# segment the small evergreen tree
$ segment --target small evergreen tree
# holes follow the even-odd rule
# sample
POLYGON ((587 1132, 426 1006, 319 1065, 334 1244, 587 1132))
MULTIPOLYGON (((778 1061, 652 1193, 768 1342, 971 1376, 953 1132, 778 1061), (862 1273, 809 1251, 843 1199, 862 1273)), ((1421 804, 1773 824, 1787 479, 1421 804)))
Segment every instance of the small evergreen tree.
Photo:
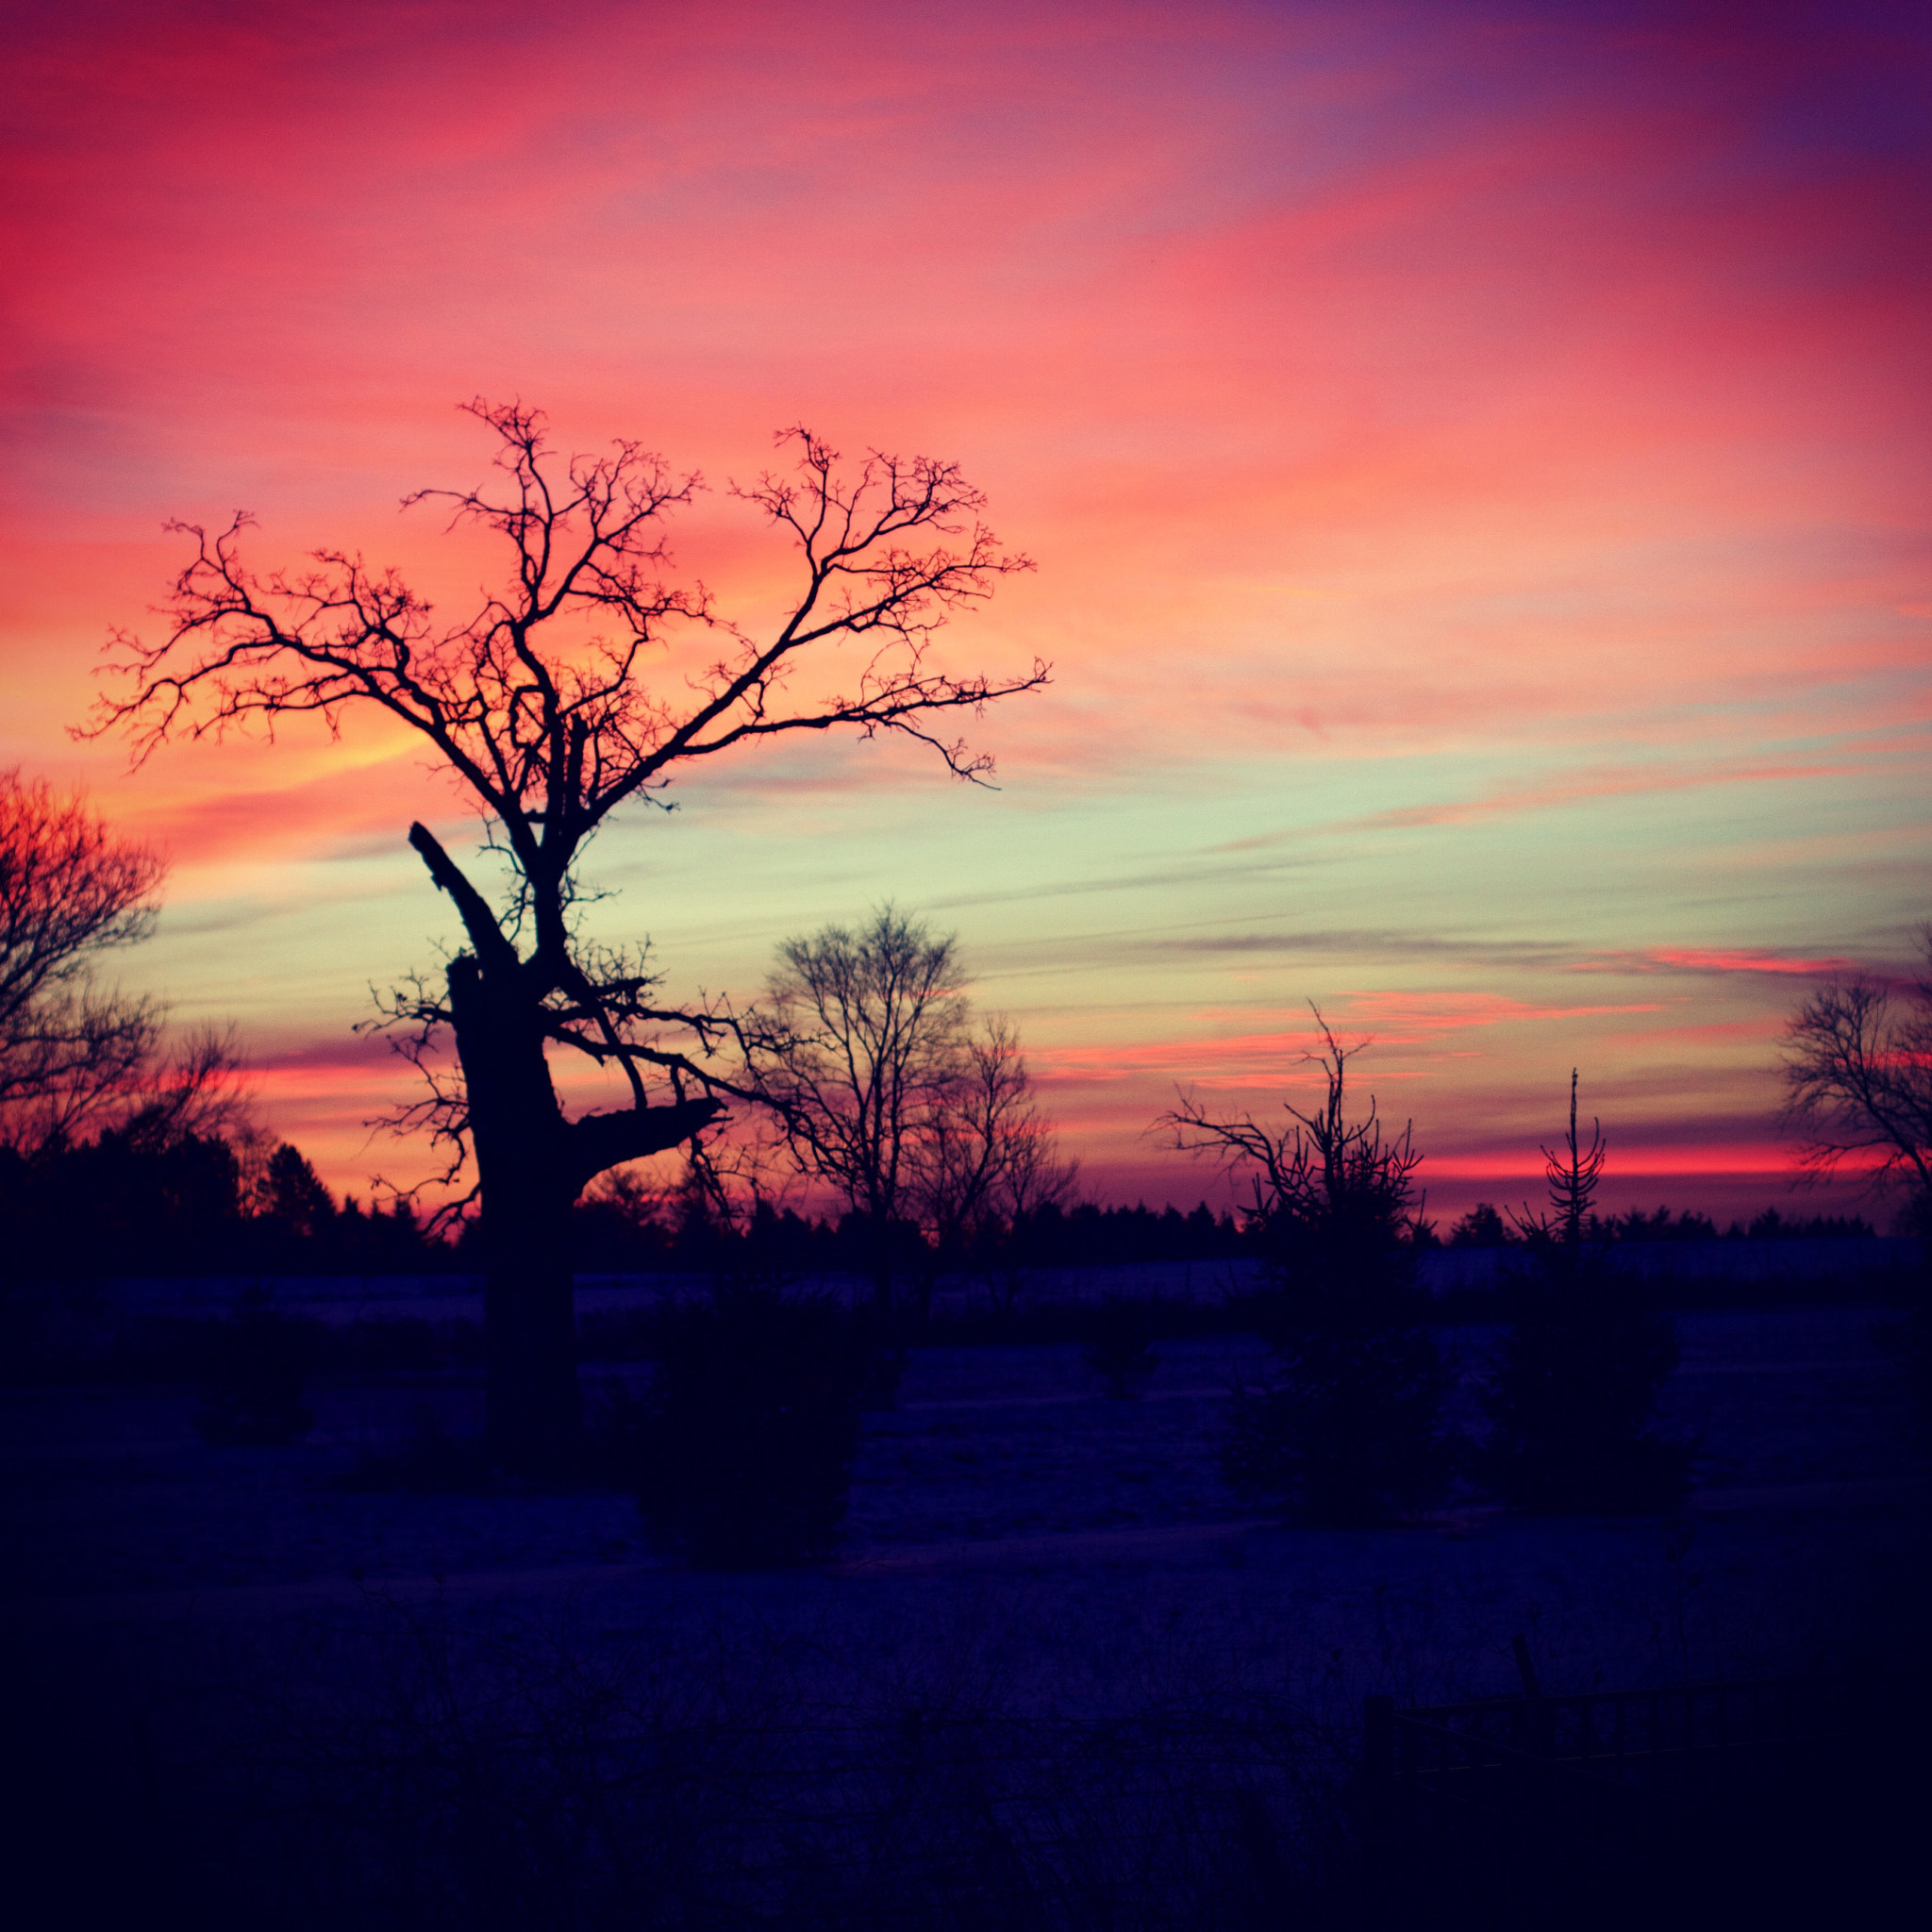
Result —
POLYGON ((1688 1488, 1691 1445, 1660 1435, 1654 1424, 1661 1387, 1679 1358, 1674 1324, 1605 1242, 1588 1238, 1596 1221, 1591 1208, 1608 1151, 1595 1121, 1590 1144, 1581 1143, 1577 1128, 1576 1074, 1573 1070, 1569 1131, 1562 1152, 1544 1148, 1551 1212, 1518 1220, 1530 1252, 1504 1282, 1508 1324, 1483 1403, 1493 1431, 1479 1462, 1496 1493, 1511 1507, 1536 1512, 1643 1513, 1674 1507, 1688 1488))
POLYGON ((1288 1105, 1291 1125, 1275 1132, 1252 1121, 1210 1121, 1191 1100, 1164 1119, 1184 1149, 1213 1154, 1250 1179, 1254 1193, 1246 1216, 1269 1260, 1265 1287, 1250 1300, 1253 1319, 1270 1345, 1271 1373, 1259 1386, 1236 1385, 1221 1461, 1225 1479, 1243 1499, 1278 1504, 1305 1522, 1361 1525, 1412 1513, 1437 1501, 1447 1483, 1450 1452, 1442 1417, 1450 1378, 1413 1266, 1414 1173, 1421 1161, 1408 1129, 1386 1137, 1372 1099, 1365 1119, 1349 1122, 1345 1108, 1346 1065, 1364 1044, 1343 1047, 1316 1010, 1325 1051, 1307 1058, 1323 1072, 1326 1092, 1321 1110, 1307 1115, 1288 1105))

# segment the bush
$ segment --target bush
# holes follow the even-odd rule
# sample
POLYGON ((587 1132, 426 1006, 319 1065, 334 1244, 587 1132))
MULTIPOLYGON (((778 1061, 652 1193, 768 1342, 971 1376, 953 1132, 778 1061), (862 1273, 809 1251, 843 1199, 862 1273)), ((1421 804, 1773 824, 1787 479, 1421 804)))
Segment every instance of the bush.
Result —
POLYGON ((1478 1470, 1501 1499, 1513 1507, 1540 1513, 1578 1511, 1636 1515, 1673 1508, 1687 1492, 1693 1445, 1664 1437, 1653 1427, 1660 1389, 1679 1358, 1674 1326, 1669 1315, 1647 1299, 1642 1286, 1602 1251, 1540 1243, 1530 1264, 1506 1282, 1505 1304, 1509 1324, 1483 1403, 1494 1432, 1478 1457, 1478 1470))
POLYGON ((1257 1389, 1236 1383, 1221 1458, 1224 1476, 1244 1501, 1279 1503, 1301 1520, 1330 1524, 1366 1524, 1427 1507, 1448 1485, 1449 1445, 1441 1418, 1451 1381, 1416 1281, 1414 1246, 1423 1230, 1412 1176, 1422 1160, 1409 1132, 1385 1134, 1372 1096, 1366 1115, 1351 1122, 1346 1108, 1347 1065, 1363 1047, 1342 1045, 1315 1009, 1324 1051, 1306 1057, 1323 1074, 1326 1095, 1309 1114, 1284 1103, 1290 1124, 1273 1129, 1253 1120, 1214 1121, 1191 1099, 1166 1119, 1182 1149, 1212 1154, 1253 1183, 1249 1227, 1269 1262, 1267 1287, 1238 1299, 1274 1357, 1271 1376, 1257 1389))
POLYGON ((320 1324, 258 1307, 245 1307, 230 1319, 208 1324, 200 1402, 193 1420, 202 1440, 216 1446, 283 1446, 300 1440, 313 1426, 314 1416, 304 1401, 305 1384, 316 1359, 321 1335, 320 1324))
POLYGON ((641 1511, 656 1542, 682 1552, 696 1568, 739 1569, 799 1565, 831 1556, 844 1515, 863 1410, 890 1372, 870 1316, 846 1310, 824 1294, 790 1294, 771 1287, 727 1285, 708 1299, 665 1311, 658 1321, 656 1380, 627 1419, 614 1411, 614 1432, 628 1439, 641 1511))
POLYGON ((1412 1255, 1391 1240, 1355 1244, 1302 1242, 1300 1255, 1280 1264, 1274 1284, 1252 1298, 1253 1320, 1271 1346, 1271 1374, 1259 1387, 1235 1384, 1221 1457, 1224 1478, 1245 1502, 1280 1504, 1301 1521, 1334 1525, 1368 1524, 1415 1513, 1439 1501, 1448 1482, 1450 1452, 1442 1416, 1451 1378, 1414 1277, 1412 1255))
POLYGON ((1136 1399, 1161 1360, 1151 1346, 1156 1331, 1157 1312, 1146 1300, 1108 1294, 1091 1317, 1091 1339, 1083 1354, 1087 1364, 1103 1377, 1108 1399, 1136 1399))

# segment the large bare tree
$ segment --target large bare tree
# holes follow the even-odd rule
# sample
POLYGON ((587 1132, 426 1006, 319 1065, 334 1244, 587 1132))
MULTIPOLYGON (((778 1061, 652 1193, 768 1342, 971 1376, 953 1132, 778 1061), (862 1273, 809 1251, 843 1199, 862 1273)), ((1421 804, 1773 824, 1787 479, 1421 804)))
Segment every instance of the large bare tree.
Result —
POLYGON ((468 405, 498 441, 494 487, 412 495, 501 539, 507 566, 500 588, 452 622, 397 575, 341 550, 318 550, 302 569, 257 577, 240 558, 245 514, 217 532, 176 525, 194 542, 158 643, 122 638, 125 691, 105 700, 92 728, 127 730, 139 759, 167 740, 316 715, 334 731, 348 711, 371 708, 416 732, 468 795, 511 883, 493 899, 420 822, 408 839, 460 916, 467 942, 440 977, 402 988, 387 1008, 427 1070, 443 1028, 453 1032, 460 1075, 440 1078, 413 1117, 474 1164, 486 1243, 487 1433, 500 1465, 537 1472, 569 1458, 580 1427, 566 1218, 584 1185, 603 1171, 691 1140, 738 1091, 712 1055, 735 1024, 722 1008, 664 1006, 643 952, 591 944, 578 926, 579 864, 589 841, 623 807, 658 802, 680 765, 788 734, 847 728, 919 740, 961 778, 983 777, 990 762, 941 730, 941 719, 1044 683, 1042 663, 1005 678, 950 673, 932 659, 932 635, 953 611, 986 599, 1003 575, 1031 567, 982 525, 983 498, 950 462, 872 454, 848 470, 824 441, 800 428, 779 438, 794 464, 730 492, 794 546, 799 575, 782 616, 758 631, 723 616, 701 583, 673 581, 665 525, 703 486, 631 441, 602 456, 558 458, 532 409, 468 405), (571 1113, 552 1080, 552 1054, 573 1055, 624 1078, 627 1106, 571 1113), (683 671, 662 669, 667 647, 703 645, 683 671))

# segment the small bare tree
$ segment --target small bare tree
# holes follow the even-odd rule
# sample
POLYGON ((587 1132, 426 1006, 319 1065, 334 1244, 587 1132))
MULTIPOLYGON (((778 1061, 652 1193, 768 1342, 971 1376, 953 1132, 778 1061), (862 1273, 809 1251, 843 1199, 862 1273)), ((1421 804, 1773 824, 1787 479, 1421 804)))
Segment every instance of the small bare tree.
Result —
MULTIPOLYGON (((986 1237, 998 1237, 1049 1204, 1064 1203, 1075 1184, 1078 1164, 1061 1157, 1053 1126, 1040 1113, 1016 1024, 1005 1015, 991 1015, 969 1035, 922 1151, 919 1191, 924 1218, 935 1254, 968 1250, 986 1237)), ((1010 1307, 1014 1296, 1010 1283, 1004 1302, 1010 1307)))
POLYGON ((1919 934, 1924 973, 1901 988, 1869 976, 1841 977, 1809 995, 1790 1021, 1784 1037, 1785 1124, 1801 1138, 1799 1160, 1805 1170, 1823 1179, 1850 1159, 1870 1160, 1874 1183, 1896 1177, 1908 1183, 1918 1203, 1932 1200, 1932 925, 1919 934))
POLYGON ((976 1024, 962 989, 955 935, 939 935, 888 905, 858 931, 836 925, 784 943, 768 991, 773 1024, 750 1057, 751 1079, 781 1123, 791 1163, 798 1172, 828 1185, 871 1231, 875 1302, 882 1315, 891 1311, 898 1253, 917 1236, 926 1287, 937 1257, 971 1239, 989 1218, 1024 1210, 1066 1191, 1072 1170, 1058 1159, 1051 1128, 1039 1117, 1015 1026, 1000 1015, 976 1024))
POLYGON ((1591 1219, 1594 1198, 1607 1157, 1607 1146, 1602 1135, 1600 1121, 1592 1119, 1592 1137, 1587 1147, 1580 1141, 1577 1112, 1578 1071, 1573 1068, 1567 1137, 1560 1151, 1542 1145, 1551 1213, 1539 1214, 1527 1208, 1511 1215, 1519 1234, 1531 1241, 1558 1241, 1573 1252, 1580 1246, 1591 1219))
POLYGON ((769 984, 769 1006, 776 1022, 767 1051, 751 1055, 751 1080, 781 1119, 789 1152, 797 1168, 827 1184, 870 1230, 875 1301, 882 1315, 891 1310, 894 1245, 915 1215, 925 1141, 951 1101, 967 1032, 953 936, 939 937, 888 905, 858 932, 837 924, 784 942, 769 984))
POLYGON ((582 1188, 603 1171, 690 1141, 739 1088, 714 1055, 740 1029, 719 1006, 665 1004, 644 951, 596 945, 581 932, 579 863, 597 831, 624 808, 657 803, 681 765, 794 732, 894 733, 929 746, 956 775, 981 778, 989 761, 938 732, 936 720, 1044 683, 1041 663, 1006 679, 950 674, 931 659, 933 633, 1028 560, 1003 549, 979 518, 985 501, 951 462, 873 454, 848 472, 826 443, 800 428, 779 438, 796 465, 731 492, 795 547, 800 572, 788 609, 759 633, 721 616, 703 584, 670 582, 665 524, 702 486, 632 441, 601 457, 555 458, 534 410, 470 405, 496 441, 497 488, 417 493, 502 541, 502 585, 451 622, 400 576, 341 550, 318 550, 307 567, 258 578, 241 560, 245 514, 217 532, 177 525, 193 542, 158 643, 122 638, 125 693, 101 704, 92 729, 127 731, 139 761, 167 741, 314 716, 335 731, 350 712, 371 708, 415 733, 467 795, 511 882, 494 903, 422 823, 408 839, 459 915, 467 943, 436 980, 417 978, 387 1001, 385 1017, 433 1085, 400 1123, 426 1128, 452 1153, 451 1178, 473 1158, 486 1247, 487 1418, 491 1453, 500 1465, 536 1472, 570 1459, 581 1427, 566 1221, 582 1188), (552 1054, 615 1074, 629 1093, 624 1107, 571 1111, 558 1097, 552 1054), (459 1072, 439 1072, 438 1050, 453 1034, 459 1072), (654 679, 668 653, 685 645, 683 668, 654 679))

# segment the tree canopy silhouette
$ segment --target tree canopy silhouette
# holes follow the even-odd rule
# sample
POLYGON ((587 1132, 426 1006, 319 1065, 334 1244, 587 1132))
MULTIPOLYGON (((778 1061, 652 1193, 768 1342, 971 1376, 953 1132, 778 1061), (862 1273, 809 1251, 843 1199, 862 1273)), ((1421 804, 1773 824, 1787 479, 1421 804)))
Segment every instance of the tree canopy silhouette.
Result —
POLYGON ((1803 1137, 1799 1160, 1820 1177, 1831 1174, 1848 1158, 1873 1158, 1877 1176, 1897 1176, 1908 1183, 1921 1212, 1932 1198, 1932 925, 1919 935, 1924 972, 1902 989, 1867 975, 1839 978, 1807 997, 1788 1024, 1784 1042, 1787 1124, 1803 1137))
POLYGON ((1507 1324, 1482 1402, 1493 1428, 1476 1461, 1499 1495, 1509 1506, 1541 1513, 1572 1510, 1639 1513, 1674 1507, 1688 1488, 1692 1446, 1657 1429, 1661 1389, 1679 1359, 1675 1325, 1620 1260, 1593 1209, 1608 1152, 1598 1121, 1587 1144, 1578 1132, 1578 1072, 1573 1068, 1567 1132, 1558 1147, 1542 1146, 1549 1210, 1514 1216, 1524 1245, 1521 1261, 1502 1277, 1507 1324))
POLYGON ((495 488, 413 494, 501 539, 507 567, 499 588, 449 622, 393 569, 375 569, 348 551, 318 550, 302 569, 257 577, 240 557, 246 514, 216 532, 177 524, 194 544, 158 643, 121 637, 125 691, 101 702, 92 729, 127 731, 139 760, 166 741, 316 715, 335 731, 348 711, 371 708, 417 733, 466 792, 510 879, 494 902, 422 823, 408 839, 460 916, 467 942, 436 981, 419 977, 388 1000, 386 1017, 432 1085, 405 1123, 429 1129, 452 1154, 452 1175, 473 1156, 486 1239, 489 1439, 503 1465, 535 1470, 568 1457, 581 1426, 564 1224, 576 1195, 596 1174, 691 1140, 739 1089, 711 1056, 738 1024, 722 1006, 663 1005, 644 949, 600 946, 581 932, 579 863, 589 841, 624 806, 658 802, 680 765, 787 734, 841 728, 916 739, 961 778, 983 778, 990 761, 938 728, 941 718, 1044 683, 1043 663, 1004 679, 947 672, 931 659, 932 636, 956 609, 980 602, 1029 559, 1004 549, 980 519, 985 501, 951 462, 873 453, 848 470, 825 442, 800 427, 779 437, 794 464, 730 492, 794 546, 800 574, 782 616, 759 632, 722 615, 701 582, 673 582, 665 525, 704 486, 632 441, 601 457, 556 458, 538 411, 478 402, 466 407, 497 439, 495 488), (572 1114, 552 1082, 552 1052, 620 1074, 630 1104, 572 1114), (445 1030, 454 1035, 459 1074, 440 1072, 434 1056, 445 1030), (698 646, 679 677, 674 652, 698 646))
POLYGON ((159 1041, 163 1012, 154 1000, 125 997, 99 985, 95 970, 103 957, 143 940, 152 929, 162 864, 154 852, 114 837, 78 796, 59 797, 44 780, 27 780, 17 770, 0 771, 0 1139, 33 1141, 72 1134, 125 1091, 148 1064, 159 1041))
POLYGON ((768 985, 769 1012, 780 1023, 769 1039, 752 1042, 746 1075, 781 1123, 786 1153, 795 1169, 826 1184, 870 1234, 875 1300, 881 1315, 891 1314, 895 1251, 905 1240, 931 1266, 995 1221, 1005 1223, 1067 1192, 1073 1170, 1058 1157, 1051 1127, 1039 1117, 1016 1027, 1002 1015, 974 1022, 957 954, 956 935, 940 935, 888 904, 857 930, 835 924, 783 942, 768 985))

